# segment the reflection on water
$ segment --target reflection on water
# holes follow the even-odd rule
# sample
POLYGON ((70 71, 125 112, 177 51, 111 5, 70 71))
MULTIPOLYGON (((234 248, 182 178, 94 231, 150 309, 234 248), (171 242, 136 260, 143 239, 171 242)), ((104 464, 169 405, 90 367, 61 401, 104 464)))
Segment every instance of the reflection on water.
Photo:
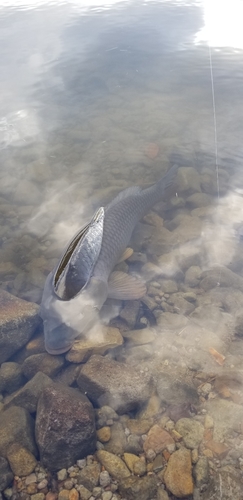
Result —
MULTIPOLYGON (((0 153, 1 161, 0 184, 0 258, 1 288, 28 300, 39 303, 46 277, 69 239, 90 216, 96 207, 107 203, 122 189, 135 184, 144 186, 157 180, 173 162, 179 165, 177 192, 166 205, 156 205, 153 219, 145 219, 136 232, 132 244, 137 257, 129 259, 130 270, 139 271, 148 282, 148 295, 138 327, 157 323, 164 333, 155 344, 163 362, 179 364, 180 369, 215 371, 222 369, 208 349, 213 348, 226 357, 223 361, 227 369, 240 368, 242 361, 241 340, 235 340, 235 316, 241 336, 239 316, 243 297, 243 268, 241 230, 243 219, 242 196, 242 135, 243 77, 241 29, 235 21, 237 9, 242 9, 241 2, 228 3, 233 18, 222 27, 221 3, 217 2, 140 2, 95 2, 94 7, 88 2, 30 2, 14 4, 3 0, 0 5, 0 153), (211 50, 217 126, 218 173, 215 164, 215 125, 213 112, 209 48, 205 39, 211 43, 211 50), (155 213, 164 219, 164 225, 155 219, 155 213), (217 38, 217 21, 222 29, 217 38), (238 353, 232 346, 238 344, 238 353)), ((117 324, 124 324, 125 315, 117 324)))

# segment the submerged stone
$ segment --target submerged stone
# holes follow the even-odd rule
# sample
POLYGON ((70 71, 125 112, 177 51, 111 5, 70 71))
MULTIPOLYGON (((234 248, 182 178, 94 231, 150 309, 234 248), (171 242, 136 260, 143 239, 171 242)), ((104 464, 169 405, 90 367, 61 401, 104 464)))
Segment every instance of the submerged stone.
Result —
POLYGON ((35 433, 36 431, 36 441, 39 449, 41 461, 49 470, 56 470, 69 467, 78 459, 80 459, 95 451, 96 439, 94 411, 90 402, 85 396, 75 389, 57 384, 47 388, 42 393, 39 399, 37 409, 35 433))
POLYGON ((15 405, 20 406, 26 409, 31 413, 35 412, 36 410, 38 399, 40 395, 44 388, 52 384, 53 383, 50 377, 41 372, 39 372, 20 389, 9 397, 5 399, 5 408, 15 405))
POLYGON ((42 353, 38 354, 35 354, 26 358, 22 366, 23 372, 27 379, 31 379, 37 372, 41 372, 48 376, 52 378, 52 377, 56 376, 63 366, 65 361, 63 356, 53 356, 47 353, 42 353))
POLYGON ((6 361, 16 352, 28 342, 41 321, 38 313, 39 307, 35 304, 18 298, 2 290, 0 292, 0 305, 1 309, 0 328, 0 363, 6 361))
POLYGON ((193 491, 192 467, 191 462, 191 452, 185 448, 181 448, 173 453, 169 459, 167 468, 164 475, 164 479, 166 486, 170 492, 174 495, 179 498, 186 498, 191 495, 192 495, 193 491))
POLYGON ((37 460, 31 452, 21 445, 17 443, 13 443, 9 448, 7 452, 7 457, 14 475, 20 476, 27 476, 33 472, 37 464, 37 460))
POLYGON ((5 457, 0 456, 0 492, 4 490, 9 486, 12 481, 14 476, 10 469, 7 461, 5 457))
POLYGON ((100 406, 106 405, 110 406, 119 413, 124 413, 135 409, 142 405, 149 397, 151 388, 151 384, 150 380, 141 374, 128 364, 118 362, 107 357, 102 357, 94 354, 89 360, 81 369, 77 382, 80 389, 87 394, 91 401, 100 406))
POLYGON ((0 370, 0 392, 6 392, 10 394, 17 390, 24 384, 25 378, 22 372, 22 368, 21 367, 18 363, 12 362, 4 362, 6 363, 2 363, 0 370))
POLYGON ((106 353, 109 349, 113 349, 123 344, 123 339, 118 329, 110 327, 103 327, 101 330, 100 328, 96 331, 94 328, 91 335, 75 342, 69 352, 67 353, 66 358, 69 361, 75 363, 81 363, 87 361, 92 354, 98 354, 102 355, 106 353))
POLYGON ((114 479, 119 480, 126 477, 130 476, 130 472, 129 470, 121 458, 120 458, 114 454, 108 452, 104 450, 99 450, 97 453, 97 457, 100 462, 114 479))
POLYGON ((133 476, 123 479, 119 484, 119 491, 126 500, 149 500, 156 497, 157 487, 157 481, 156 477, 151 476, 147 476, 140 478, 133 476))
POLYGON ((37 452, 36 446, 34 438, 34 421, 26 409, 15 406, 13 406, 5 411, 1 412, 0 427, 0 455, 6 457, 8 449, 12 443, 18 443, 23 446, 32 453, 36 456, 37 452))

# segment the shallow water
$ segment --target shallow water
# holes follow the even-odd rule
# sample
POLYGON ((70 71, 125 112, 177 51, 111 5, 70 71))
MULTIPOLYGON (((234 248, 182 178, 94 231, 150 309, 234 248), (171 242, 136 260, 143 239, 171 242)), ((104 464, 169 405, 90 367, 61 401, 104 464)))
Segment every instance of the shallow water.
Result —
POLYGON ((147 314, 150 323, 157 319, 159 327, 164 329, 164 335, 159 337, 148 355, 141 354, 143 360, 161 353, 152 370, 155 374, 161 362, 204 372, 223 370, 208 350, 211 346, 227 357, 223 362, 227 369, 239 371, 242 361, 241 339, 235 335, 235 318, 241 314, 242 284, 225 274, 225 267, 243 279, 241 227, 243 222, 242 183, 243 39, 239 23, 242 7, 240 2, 225 2, 223 8, 217 2, 149 1, 142 3, 129 1, 104 3, 83 1, 55 2, 13 2, 1 0, 0 5, 0 156, 1 160, 0 183, 0 270, 1 288, 29 301, 40 302, 45 279, 69 239, 93 212, 96 207, 109 201, 122 189, 134 184, 145 185, 155 182, 174 162, 183 167, 192 167, 195 171, 180 176, 171 200, 165 206, 156 206, 156 212, 164 218, 164 227, 173 232, 173 238, 162 232, 150 235, 150 240, 143 239, 143 228, 133 243, 133 248, 146 254, 148 260, 162 269, 162 278, 155 280, 161 292, 152 318, 147 314), (191 266, 198 266, 199 272, 215 273, 214 286, 185 274, 191 266), (171 319, 164 320, 163 312, 193 318, 198 329, 183 320, 176 326, 171 319), (206 193, 209 197, 189 198, 199 192, 206 193), (169 330, 173 327, 177 333, 176 343, 169 330))

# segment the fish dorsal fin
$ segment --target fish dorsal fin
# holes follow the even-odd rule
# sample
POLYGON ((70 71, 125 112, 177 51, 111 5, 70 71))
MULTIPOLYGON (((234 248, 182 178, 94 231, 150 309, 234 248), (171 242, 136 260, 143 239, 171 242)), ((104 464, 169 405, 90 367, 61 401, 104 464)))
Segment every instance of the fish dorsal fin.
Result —
POLYGON ((128 259, 133 253, 133 249, 129 247, 128 246, 122 254, 120 258, 117 263, 117 264, 122 262, 128 259))
POLYGON ((122 191, 107 205, 106 209, 113 207, 115 205, 121 201, 129 197, 130 196, 134 196, 140 193, 142 189, 138 186, 132 186, 122 191))
POLYGON ((118 271, 114 271, 110 276, 108 283, 108 297, 111 298, 125 300, 133 300, 138 299, 144 296, 146 292, 146 287, 144 283, 140 279, 122 272, 118 271))
POLYGON ((71 287, 75 291, 72 293, 77 293, 86 283, 95 265, 99 255, 101 247, 103 235, 104 213, 104 208, 100 207, 96 212, 89 223, 82 227, 80 231, 73 238, 66 249, 57 267, 54 277, 54 285, 56 293, 62 298, 67 298, 67 287, 71 287))

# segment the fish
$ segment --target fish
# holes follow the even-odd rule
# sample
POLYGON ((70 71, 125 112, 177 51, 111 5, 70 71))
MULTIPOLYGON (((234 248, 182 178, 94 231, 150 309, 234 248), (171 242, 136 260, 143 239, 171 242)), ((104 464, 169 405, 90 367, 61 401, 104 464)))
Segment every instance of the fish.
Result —
POLYGON ((99 312, 107 298, 126 300, 138 299, 144 296, 146 292, 146 285, 142 280, 132 275, 112 270, 125 254, 135 226, 157 202, 161 201, 166 190, 173 182, 178 167, 174 164, 157 183, 145 188, 134 186, 128 188, 119 193, 107 206, 98 208, 89 222, 82 227, 74 236, 68 245, 54 269, 48 275, 45 283, 39 313, 43 320, 45 347, 46 351, 51 354, 60 354, 68 351, 79 336, 86 335, 99 319, 99 312))

